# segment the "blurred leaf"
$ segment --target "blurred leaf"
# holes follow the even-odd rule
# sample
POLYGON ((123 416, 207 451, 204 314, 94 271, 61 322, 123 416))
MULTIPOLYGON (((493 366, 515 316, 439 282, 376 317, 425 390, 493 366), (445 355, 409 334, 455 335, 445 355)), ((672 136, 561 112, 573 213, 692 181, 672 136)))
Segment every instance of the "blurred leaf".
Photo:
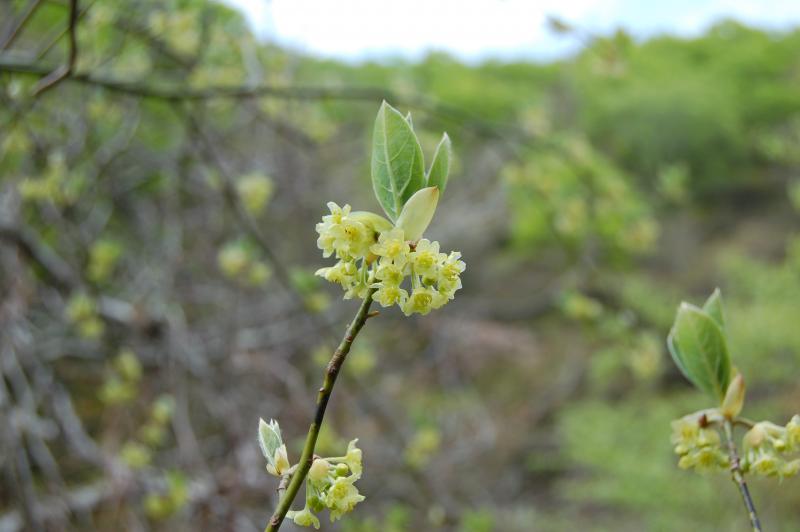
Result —
POLYGON ((713 318, 720 328, 724 331, 725 327, 724 311, 722 297, 719 288, 716 288, 712 294, 704 304, 703 309, 709 316, 713 318))
POLYGON ((672 330, 667 340, 669 349, 675 363, 684 374, 695 386, 722 401, 730 380, 730 360, 725 337, 719 325, 709 314, 691 304, 683 303, 680 307, 672 330))

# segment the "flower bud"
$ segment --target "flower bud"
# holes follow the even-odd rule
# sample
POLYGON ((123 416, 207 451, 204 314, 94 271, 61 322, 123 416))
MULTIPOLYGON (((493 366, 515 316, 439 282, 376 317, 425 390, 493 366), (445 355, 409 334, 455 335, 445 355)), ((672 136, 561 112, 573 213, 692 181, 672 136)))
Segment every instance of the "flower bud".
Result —
POLYGON ((747 448, 757 448, 761 446, 766 440, 767 434, 763 427, 761 423, 758 423, 746 433, 744 437, 744 443, 747 448))
POLYGON ((741 412, 744 403, 746 387, 744 380, 741 374, 737 374, 730 382, 721 407, 721 412, 724 417, 730 419, 736 416, 741 412))
POLYGON ((307 503, 310 509, 315 512, 320 512, 324 509, 324 505, 321 499, 317 495, 313 495, 307 499, 307 503))
POLYGON ((347 476, 350 472, 350 470, 347 464, 341 463, 337 465, 335 471, 337 477, 347 476))
POLYGON ((439 195, 439 189, 436 187, 428 187, 419 190, 411 196, 405 204, 396 222, 396 226, 403 229, 406 239, 411 241, 415 241, 421 238, 431 221, 434 215, 438 201, 439 195))
POLYGON ((272 460, 268 463, 267 469, 270 474, 277 476, 282 476, 288 472, 291 466, 288 459, 287 449, 284 443, 276 449, 272 460))
POLYGON ((320 482, 326 479, 328 475, 330 468, 330 464, 327 460, 321 459, 315 459, 312 464, 309 470, 308 474, 308 478, 313 482, 320 482))
POLYGON ((800 459, 796 459, 791 461, 784 464, 781 469, 781 476, 786 477, 791 477, 797 475, 800 470, 800 459))

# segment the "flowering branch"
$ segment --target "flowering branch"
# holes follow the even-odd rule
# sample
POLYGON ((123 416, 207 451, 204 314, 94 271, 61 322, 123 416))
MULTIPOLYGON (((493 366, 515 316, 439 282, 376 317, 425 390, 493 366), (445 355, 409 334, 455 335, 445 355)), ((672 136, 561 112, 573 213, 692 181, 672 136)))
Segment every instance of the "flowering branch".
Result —
POLYGON ((333 390, 338 375, 356 337, 369 317, 369 311, 372 301, 372 296, 377 289, 372 288, 364 299, 355 317, 348 327, 344 336, 328 364, 326 369, 322 386, 319 390, 314 418, 310 426, 298 466, 266 528, 267 532, 277 531, 279 528, 304 482, 314 460, 314 452, 317 440, 323 421, 327 405, 333 390))
POLYGON ((733 481, 738 487, 744 503, 749 515, 752 527, 754 532, 761 532, 761 526, 746 482, 743 475, 740 461, 733 437, 733 428, 731 420, 726 419, 723 424, 729 454, 731 475, 733 481))
POLYGON ((309 429, 299 462, 292 467, 277 421, 259 421, 259 444, 268 463, 267 471, 280 478, 278 505, 267 525, 266 532, 277 531, 286 517, 298 525, 319 528, 320 522, 315 513, 327 508, 332 522, 339 519, 364 499, 355 485, 362 475, 362 452, 356 445, 357 439, 351 441, 344 456, 322 458, 313 453, 335 382, 354 340, 368 319, 379 314, 369 310, 373 300, 385 308, 396 305, 407 316, 414 314, 424 315, 447 304, 461 287, 460 275, 466 267, 459 252, 441 253, 439 243, 422 237, 433 218, 440 195, 446 189, 452 150, 448 136, 444 134, 426 171, 422 150, 409 116, 405 116, 384 102, 378 113, 373 136, 372 182, 376 197, 389 219, 368 211, 352 211, 348 203, 341 207, 334 202, 327 203, 330 210, 315 227, 319 236, 317 243, 325 258, 335 256, 337 264, 317 270, 316 275, 342 286, 345 299, 362 298, 362 304, 327 366, 323 382, 318 394, 315 415, 309 429), (291 510, 291 505, 305 482, 305 505, 302 510, 291 510))
POLYGON ((671 439, 680 458, 678 464, 683 469, 694 469, 700 471, 729 470, 733 481, 738 486, 753 532, 761 532, 761 526, 744 475, 750 473, 781 479, 796 476, 800 470, 800 415, 795 415, 784 427, 765 421, 755 422, 739 416, 744 406, 746 389, 743 376, 739 374, 732 376, 730 356, 728 352, 726 321, 721 295, 717 289, 701 308, 682 302, 667 340, 668 347, 675 363, 687 379, 718 401, 720 406, 695 412, 672 422, 673 433, 671 439), (743 439, 744 456, 741 460, 733 437, 734 425, 742 425, 749 429, 743 439), (724 435, 727 453, 723 451, 720 432, 724 435))

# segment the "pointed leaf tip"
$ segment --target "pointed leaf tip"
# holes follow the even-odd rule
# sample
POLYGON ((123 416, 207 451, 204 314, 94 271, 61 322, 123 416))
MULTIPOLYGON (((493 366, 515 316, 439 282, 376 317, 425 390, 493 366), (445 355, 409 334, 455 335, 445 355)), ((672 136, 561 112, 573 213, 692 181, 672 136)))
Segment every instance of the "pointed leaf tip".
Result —
POLYGON ((706 313, 716 321, 720 328, 725 329, 725 316, 723 300, 720 289, 716 288, 709 297, 704 304, 703 309, 706 313))
POLYGON ((427 174, 427 186, 437 186, 442 193, 445 190, 449 174, 452 154, 452 147, 450 139, 445 131, 436 149, 430 168, 427 174))
POLYGON ((415 241, 420 239, 431 222, 435 212, 440 193, 438 187, 426 187, 416 192, 408 201, 405 205, 397 221, 396 226, 404 230, 405 240, 415 241))

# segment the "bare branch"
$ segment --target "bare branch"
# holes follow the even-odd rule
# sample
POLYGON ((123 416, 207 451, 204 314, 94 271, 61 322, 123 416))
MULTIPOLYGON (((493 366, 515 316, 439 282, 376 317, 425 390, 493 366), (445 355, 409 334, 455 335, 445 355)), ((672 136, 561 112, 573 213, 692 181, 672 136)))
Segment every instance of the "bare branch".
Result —
POLYGON ((21 33, 24 27, 30 19, 33 14, 43 1, 41 0, 30 0, 19 20, 16 24, 11 26, 9 33, 0 45, 0 50, 7 50, 21 33))
MULTIPOLYGON (((342 86, 338 87, 277 85, 213 86, 197 89, 166 84, 162 86, 131 81, 126 81, 85 73, 72 73, 67 79, 77 83, 99 87, 111 91, 143 98, 157 99, 175 102, 226 99, 270 98, 301 101, 332 100, 375 103, 384 100, 391 101, 403 106, 424 111, 440 118, 454 121, 484 136, 500 139, 529 140, 530 135, 510 125, 495 125, 480 118, 465 110, 420 97, 404 95, 385 88, 362 86, 342 86)), ((0 71, 31 75, 45 75, 52 70, 40 64, 0 58, 0 71)))
POLYGON ((4 240, 16 246, 26 258, 40 268, 44 274, 53 284, 62 289, 70 289, 77 284, 77 280, 68 264, 46 247, 40 244, 32 232, 23 227, 16 226, 6 223, 0 222, 0 240, 4 240))
POLYGON ((39 81, 33 91, 34 96, 38 96, 47 90, 52 88, 72 74, 76 63, 78 54, 77 35, 77 25, 79 9, 78 0, 70 0, 68 30, 69 50, 67 63, 51 72, 39 81))

